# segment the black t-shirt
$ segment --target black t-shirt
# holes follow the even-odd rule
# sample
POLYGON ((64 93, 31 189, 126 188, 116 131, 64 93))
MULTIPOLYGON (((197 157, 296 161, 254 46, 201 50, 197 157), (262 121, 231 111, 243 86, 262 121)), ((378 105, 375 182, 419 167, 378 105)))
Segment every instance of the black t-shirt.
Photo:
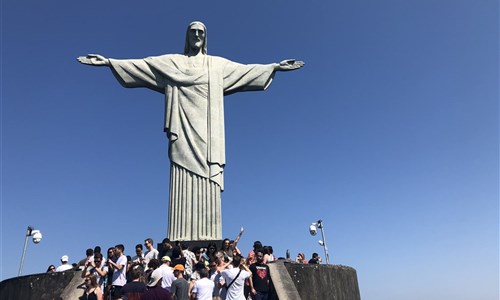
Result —
POLYGON ((146 285, 142 282, 137 282, 131 281, 133 282, 129 282, 124 285, 121 291, 123 296, 124 295, 125 295, 132 292, 142 293, 147 290, 147 289, 146 285))
POLYGON ((180 264, 184 266, 185 268, 186 262, 186 257, 181 257, 177 259, 171 259, 171 267, 173 267, 178 264, 180 264))
POLYGON ((158 259, 161 261, 161 259, 165 256, 169 256, 171 259, 172 261, 172 251, 173 249, 171 248, 167 250, 163 249, 160 250, 159 253, 158 259))
POLYGON ((319 261, 313 258, 311 258, 308 262, 308 264, 319 264, 319 261))
POLYGON ((268 292, 269 290, 270 275, 269 268, 266 264, 255 263, 250 266, 250 270, 252 273, 252 279, 255 290, 261 292, 268 292))

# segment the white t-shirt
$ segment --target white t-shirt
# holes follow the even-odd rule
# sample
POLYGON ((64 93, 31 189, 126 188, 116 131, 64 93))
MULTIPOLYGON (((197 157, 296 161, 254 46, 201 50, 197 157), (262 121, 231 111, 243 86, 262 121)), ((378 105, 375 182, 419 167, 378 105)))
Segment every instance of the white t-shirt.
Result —
POLYGON ((145 261, 145 269, 147 269, 147 265, 151 259, 158 259, 159 251, 154 248, 153 247, 151 251, 147 251, 144 257, 145 261))
POLYGON ((214 288, 214 282, 211 280, 207 278, 203 278, 196 281, 195 284, 193 288, 193 292, 197 294, 196 300, 212 300, 212 295, 214 288))
MULTIPOLYGON (((235 280, 227 290, 226 300, 245 300, 244 293, 244 285, 246 278, 250 277, 250 273, 242 269, 241 272, 237 279, 235 280)), ((223 270, 221 274, 225 281, 226 285, 229 285, 237 275, 240 270, 239 268, 234 268, 228 269, 223 270)))
POLYGON ((161 286, 169 291, 170 291, 171 286, 173 281, 176 279, 173 273, 173 269, 165 264, 163 264, 158 268, 161 272, 162 276, 162 281, 161 286))
POLYGON ((121 286, 125 285, 127 281, 126 278, 127 258, 126 256, 122 254, 116 261, 116 265, 122 265, 123 267, 120 271, 116 268, 114 268, 113 276, 112 281, 112 285, 121 286))
POLYGON ((55 271, 57 272, 61 272, 69 270, 73 268, 72 265, 68 264, 62 264, 62 265, 57 267, 55 271))
POLYGON ((226 291, 226 289, 224 288, 219 287, 219 283, 220 285, 224 285, 225 283, 224 279, 221 274, 220 272, 215 272, 211 277, 210 279, 213 281, 215 286, 214 287, 213 296, 219 296, 223 299, 225 299, 226 291))
MULTIPOLYGON (((104 291, 105 285, 105 283, 107 275, 101 277, 99 273, 97 272, 96 268, 92 268, 89 272, 91 273, 89 274, 95 275, 97 280, 98 285, 100 286, 103 291, 104 291)), ((108 267, 104 265, 101 265, 101 271, 104 272, 108 272, 108 267)))

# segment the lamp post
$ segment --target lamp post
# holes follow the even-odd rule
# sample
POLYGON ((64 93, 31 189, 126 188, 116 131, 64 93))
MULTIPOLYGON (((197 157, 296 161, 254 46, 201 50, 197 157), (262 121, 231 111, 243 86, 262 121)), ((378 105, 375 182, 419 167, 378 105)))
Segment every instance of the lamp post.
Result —
POLYGON ((317 234, 317 228, 319 228, 321 232, 322 238, 323 239, 319 241, 320 246, 321 246, 324 248, 326 263, 329 264, 329 258, 328 249, 326 243, 324 232, 324 228, 322 220, 318 220, 318 221, 311 224, 309 228, 310 233, 313 237, 314 236, 317 234))
POLYGON ((31 236, 33 237, 33 241, 36 245, 37 244, 41 241, 42 237, 40 230, 35 230, 32 226, 28 226, 26 233, 24 246, 18 274, 18 276, 21 276, 23 266, 24 262, 25 254, 29 237, 31 236))

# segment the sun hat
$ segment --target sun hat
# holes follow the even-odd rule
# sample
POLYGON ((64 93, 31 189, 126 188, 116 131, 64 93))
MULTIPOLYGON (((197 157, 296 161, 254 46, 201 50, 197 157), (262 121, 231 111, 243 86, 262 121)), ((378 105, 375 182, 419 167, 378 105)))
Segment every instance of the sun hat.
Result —
POLYGON ((160 281, 162 278, 162 271, 159 269, 157 269, 152 272, 152 273, 149 281, 147 285, 149 287, 153 287, 157 285, 158 281, 160 281))

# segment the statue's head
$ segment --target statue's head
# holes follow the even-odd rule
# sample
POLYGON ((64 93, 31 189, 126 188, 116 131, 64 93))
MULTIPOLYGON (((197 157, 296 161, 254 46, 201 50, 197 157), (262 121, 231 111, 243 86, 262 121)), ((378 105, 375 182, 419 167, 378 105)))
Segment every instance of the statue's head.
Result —
POLYGON ((206 27, 203 23, 198 21, 193 21, 195 22, 190 23, 187 29, 185 47, 184 54, 189 54, 192 50, 198 51, 200 48, 203 54, 207 54, 207 32, 206 27))

